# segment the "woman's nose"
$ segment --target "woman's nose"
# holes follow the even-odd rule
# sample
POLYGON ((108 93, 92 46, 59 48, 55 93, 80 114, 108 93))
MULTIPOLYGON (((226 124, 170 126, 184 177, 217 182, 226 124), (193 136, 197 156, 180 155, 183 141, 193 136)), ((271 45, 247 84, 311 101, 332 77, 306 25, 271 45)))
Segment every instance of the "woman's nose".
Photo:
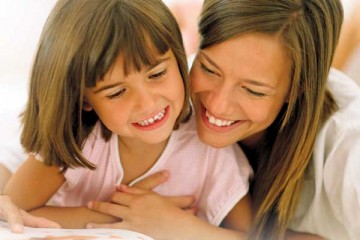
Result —
POLYGON ((232 113, 233 113, 235 107, 234 94, 233 88, 228 86, 223 85, 221 86, 216 87, 218 88, 213 89, 209 95, 209 98, 207 103, 207 107, 210 112, 218 117, 222 117, 224 118, 232 113))

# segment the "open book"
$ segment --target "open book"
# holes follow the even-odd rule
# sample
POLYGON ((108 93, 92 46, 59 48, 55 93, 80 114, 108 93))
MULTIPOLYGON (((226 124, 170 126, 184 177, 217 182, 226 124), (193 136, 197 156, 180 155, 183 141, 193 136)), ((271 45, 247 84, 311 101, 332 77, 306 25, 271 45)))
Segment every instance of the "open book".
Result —
POLYGON ((155 240, 143 234, 131 231, 118 229, 62 229, 40 228, 34 228, 24 227, 24 234, 16 234, 11 232, 6 222, 0 221, 0 239, 3 240, 89 240, 106 240, 110 239, 119 240, 155 240))

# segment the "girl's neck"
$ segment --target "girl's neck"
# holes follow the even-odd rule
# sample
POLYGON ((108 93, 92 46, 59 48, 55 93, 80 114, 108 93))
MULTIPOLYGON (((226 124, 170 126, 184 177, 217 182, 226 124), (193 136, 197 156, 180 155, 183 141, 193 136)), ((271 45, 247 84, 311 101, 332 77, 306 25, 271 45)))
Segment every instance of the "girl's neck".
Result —
POLYGON ((127 184, 146 173, 157 161, 163 152, 168 142, 168 139, 160 143, 154 144, 149 144, 131 139, 124 139, 118 136, 119 142, 118 146, 119 148, 119 153, 124 174, 122 183, 127 184))

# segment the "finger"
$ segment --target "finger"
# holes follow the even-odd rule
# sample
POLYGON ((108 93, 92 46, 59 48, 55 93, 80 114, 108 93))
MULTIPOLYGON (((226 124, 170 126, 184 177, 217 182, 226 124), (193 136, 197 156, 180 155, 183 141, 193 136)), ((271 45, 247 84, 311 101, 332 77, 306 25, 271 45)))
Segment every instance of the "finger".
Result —
POLYGON ((118 191, 120 191, 126 193, 137 195, 148 193, 149 193, 149 190, 146 190, 135 187, 130 187, 123 184, 121 184, 121 185, 117 187, 118 191))
POLYGON ((195 198, 191 196, 180 196, 178 197, 166 197, 168 200, 176 206, 183 209, 189 208, 193 207, 194 201, 195 203, 195 198))
POLYGON ((92 201, 87 204, 87 206, 88 208, 95 211, 113 216, 120 219, 124 219, 128 217, 129 213, 129 208, 118 204, 106 202, 102 202, 92 201))
POLYGON ((197 208, 195 207, 193 207, 189 209, 185 209, 184 211, 192 215, 195 215, 197 211, 197 208))
MULTIPOLYGON (((129 206, 130 203, 134 200, 135 196, 133 194, 124 192, 115 192, 111 197, 111 202, 115 203, 120 205, 129 206)), ((142 190, 140 191, 144 191, 146 190, 142 190)))
POLYGON ((30 214, 22 210, 20 210, 23 220, 25 226, 39 228, 61 228, 61 226, 57 223, 42 217, 37 217, 30 214))
POLYGON ((141 189, 150 190, 165 182, 168 178, 169 176, 169 172, 165 170, 164 170, 153 174, 141 180, 133 185, 133 186, 141 189))
POLYGON ((15 233, 22 233, 23 231, 23 223, 19 209, 12 203, 10 198, 7 196, 0 196, 1 198, 1 208, 2 216, 3 214, 5 220, 9 223, 11 231, 15 233))

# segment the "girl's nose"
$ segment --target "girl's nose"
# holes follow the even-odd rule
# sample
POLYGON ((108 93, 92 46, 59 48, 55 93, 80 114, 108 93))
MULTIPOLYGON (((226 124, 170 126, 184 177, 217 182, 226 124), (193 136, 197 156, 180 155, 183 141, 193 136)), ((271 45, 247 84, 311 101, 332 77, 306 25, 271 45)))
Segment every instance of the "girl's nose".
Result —
POLYGON ((136 103, 136 108, 142 111, 146 111, 147 110, 151 111, 153 110, 156 103, 156 96, 151 89, 145 88, 147 87, 143 87, 139 89, 138 88, 135 99, 136 103))

